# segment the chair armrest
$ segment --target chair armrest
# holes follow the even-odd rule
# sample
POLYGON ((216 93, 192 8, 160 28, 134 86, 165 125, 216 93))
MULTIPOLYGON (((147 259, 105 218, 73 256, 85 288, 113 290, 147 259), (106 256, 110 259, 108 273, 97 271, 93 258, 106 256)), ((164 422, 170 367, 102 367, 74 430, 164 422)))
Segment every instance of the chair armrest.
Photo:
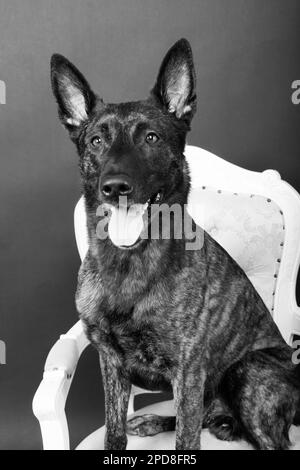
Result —
POLYGON ((39 421, 41 429, 43 442, 43 448, 46 450, 68 450, 70 447, 68 426, 65 411, 65 404, 79 358, 84 349, 88 346, 89 342, 85 335, 81 321, 79 321, 64 335, 56 342, 50 351, 47 358, 44 369, 43 379, 36 392, 33 401, 33 412, 39 421))
MULTIPOLYGON (((69 433, 67 420, 65 412, 65 406, 70 387, 75 373, 78 361, 85 348, 89 345, 89 341, 86 336, 81 321, 79 321, 65 334, 60 336, 60 338, 51 349, 45 362, 43 378, 35 394, 32 405, 34 414, 38 420, 40 425, 44 450, 69 450, 70 446, 69 433)), ((149 391, 132 386, 128 407, 128 416, 134 412, 134 397, 141 393, 149 393, 149 391)))
POLYGON ((60 336, 60 338, 54 345, 48 354, 44 368, 44 371, 49 371, 59 369, 64 369, 68 374, 72 374, 76 369, 77 363, 84 349, 88 346, 89 342, 84 332, 83 326, 81 321, 79 321, 65 334, 60 336))

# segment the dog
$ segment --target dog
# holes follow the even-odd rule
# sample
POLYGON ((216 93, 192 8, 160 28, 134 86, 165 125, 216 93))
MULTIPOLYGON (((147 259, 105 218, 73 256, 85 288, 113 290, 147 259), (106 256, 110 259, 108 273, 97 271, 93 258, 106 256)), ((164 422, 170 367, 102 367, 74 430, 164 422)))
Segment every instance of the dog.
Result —
POLYGON ((266 306, 241 268, 219 244, 204 231, 201 249, 186 250, 187 236, 175 237, 175 218, 171 220, 171 237, 140 237, 147 219, 150 228, 157 214, 149 216, 149 207, 154 206, 178 204, 184 214, 190 187, 189 169, 184 154, 185 141, 196 107, 196 81, 191 46, 185 38, 173 44, 163 60, 154 86, 147 100, 108 105, 95 94, 82 74, 63 56, 54 53, 51 60, 51 82, 61 121, 76 145, 87 217, 89 249, 79 271, 75 303, 88 338, 99 354, 105 394, 105 417, 106 423, 105 450, 126 450, 127 433, 143 436, 176 429, 176 450, 199 450, 201 429, 205 426, 220 439, 229 440, 244 437, 257 449, 288 449, 290 444, 288 432, 299 407, 299 371, 291 361, 292 350, 284 341, 266 306), (176 417, 145 415, 127 420, 128 401, 132 384, 151 390, 173 391, 176 417), (106 221, 109 230, 106 238, 97 236, 98 221, 106 221), (128 212, 135 205, 138 213, 129 220, 128 212), (127 199, 125 207, 119 202, 121 197, 127 199), (99 216, 98 207, 107 207, 99 216))

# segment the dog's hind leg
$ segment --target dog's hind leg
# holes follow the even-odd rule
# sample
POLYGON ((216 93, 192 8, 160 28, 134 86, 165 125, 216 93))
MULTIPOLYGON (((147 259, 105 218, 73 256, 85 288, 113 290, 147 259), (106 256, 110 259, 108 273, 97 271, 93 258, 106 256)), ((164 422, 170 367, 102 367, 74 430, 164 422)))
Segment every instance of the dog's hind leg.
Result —
POLYGON ((211 433, 216 437, 221 440, 228 441, 239 440, 242 436, 242 429, 241 425, 238 421, 234 416, 230 408, 225 402, 220 395, 213 399, 211 403, 205 407, 205 412, 204 417, 203 428, 208 428, 211 433))
MULTIPOLYGON (((221 398, 217 398, 205 409, 204 421, 203 428, 208 427, 210 432, 214 434, 218 439, 232 441, 241 437, 241 428, 237 421, 221 398)), ((127 421, 127 433, 130 435, 137 435, 141 437, 152 436, 162 432, 170 431, 174 431, 176 426, 176 416, 162 416, 151 414, 146 414, 144 415, 136 416, 127 421)))
POLYGON ((240 419, 247 440, 260 450, 286 450, 290 447, 289 430, 295 415, 299 395, 299 391, 293 377, 290 363, 275 356, 266 351, 256 351, 246 355, 244 359, 235 364, 227 371, 224 381, 228 402, 234 413, 240 419))
POLYGON ((176 416, 162 416, 151 414, 146 414, 144 415, 136 416, 132 418, 127 421, 127 434, 132 435, 137 435, 141 437, 152 436, 162 432, 171 431, 175 431, 176 421, 176 416))

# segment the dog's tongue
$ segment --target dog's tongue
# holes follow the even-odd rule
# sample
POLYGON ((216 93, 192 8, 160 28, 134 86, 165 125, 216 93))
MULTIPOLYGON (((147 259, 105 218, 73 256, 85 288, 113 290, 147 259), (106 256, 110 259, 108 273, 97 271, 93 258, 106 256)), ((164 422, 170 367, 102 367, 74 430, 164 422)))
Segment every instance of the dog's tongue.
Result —
POLYGON ((144 227, 143 217, 147 204, 144 205, 140 204, 136 204, 127 209, 127 206, 111 207, 111 216, 108 225, 108 230, 109 236, 113 244, 119 247, 122 246, 131 246, 137 241, 144 227))

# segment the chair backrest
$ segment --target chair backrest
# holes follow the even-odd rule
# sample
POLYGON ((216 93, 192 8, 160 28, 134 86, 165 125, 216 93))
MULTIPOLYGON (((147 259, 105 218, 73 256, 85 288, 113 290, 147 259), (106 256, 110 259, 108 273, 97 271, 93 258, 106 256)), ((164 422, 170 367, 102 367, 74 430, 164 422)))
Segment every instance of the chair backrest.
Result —
MULTIPOLYGON (((300 196, 289 184, 281 180, 279 173, 274 170, 267 170, 261 173, 249 171, 232 164, 198 147, 186 146, 185 153, 191 172, 192 187, 189 199, 189 211, 196 222, 216 239, 241 266, 265 302, 286 341, 291 343, 293 333, 300 335, 300 310, 296 304, 295 289, 300 259, 300 196)), ((82 197, 76 205, 74 217, 76 241, 82 261, 88 249, 84 201, 82 197)))

